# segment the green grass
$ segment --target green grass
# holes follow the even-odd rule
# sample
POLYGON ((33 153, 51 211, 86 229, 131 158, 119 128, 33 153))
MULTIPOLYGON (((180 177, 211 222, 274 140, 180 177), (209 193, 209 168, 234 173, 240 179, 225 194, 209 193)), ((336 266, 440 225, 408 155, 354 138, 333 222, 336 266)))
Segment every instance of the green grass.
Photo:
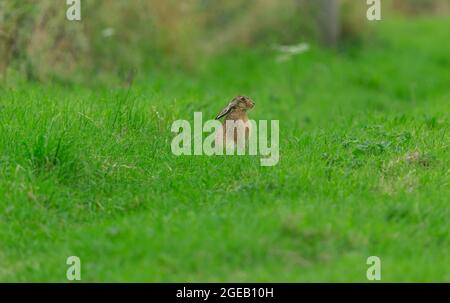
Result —
POLYGON ((82 259, 82 281, 366 281, 367 256, 378 255, 382 262, 382 281, 450 281, 449 196, 450 54, 449 19, 378 22, 372 41, 363 47, 344 47, 338 51, 325 51, 313 46, 310 51, 281 63, 275 61, 275 52, 268 50, 239 51, 203 62, 195 73, 153 71, 139 76, 128 96, 126 88, 61 84, 22 83, 0 89, 0 281, 66 281, 66 258, 74 254, 82 259), (194 111, 202 111, 205 118, 214 116, 235 94, 247 94, 257 101, 251 119, 280 119, 280 163, 273 167, 260 167, 259 157, 175 157, 170 150, 170 124, 177 119, 192 120, 194 111))

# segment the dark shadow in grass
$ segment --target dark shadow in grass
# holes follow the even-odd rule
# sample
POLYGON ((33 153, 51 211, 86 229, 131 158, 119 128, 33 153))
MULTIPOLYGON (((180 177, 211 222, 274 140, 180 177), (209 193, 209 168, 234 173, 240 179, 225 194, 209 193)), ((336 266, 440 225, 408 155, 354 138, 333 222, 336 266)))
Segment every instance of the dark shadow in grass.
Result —
POLYGON ((286 247, 282 248, 283 245, 279 245, 271 250, 274 254, 283 258, 288 262, 296 264, 300 266, 310 266, 315 263, 326 262, 331 259, 331 255, 337 251, 342 253, 350 251, 356 247, 358 239, 352 239, 348 234, 336 234, 329 228, 317 228, 305 227, 298 223, 299 219, 290 218, 283 221, 279 233, 279 244, 284 243, 286 247))
POLYGON ((56 175, 58 181, 65 184, 76 181, 79 176, 79 166, 80 160, 77 156, 78 152, 76 151, 74 146, 70 141, 66 133, 63 131, 57 135, 40 133, 32 142, 23 142, 25 157, 31 168, 34 175, 37 176, 41 176, 56 175))
POLYGON ((385 214, 385 220, 389 222, 416 222, 415 217, 412 213, 410 209, 404 206, 395 205, 388 208, 385 214))

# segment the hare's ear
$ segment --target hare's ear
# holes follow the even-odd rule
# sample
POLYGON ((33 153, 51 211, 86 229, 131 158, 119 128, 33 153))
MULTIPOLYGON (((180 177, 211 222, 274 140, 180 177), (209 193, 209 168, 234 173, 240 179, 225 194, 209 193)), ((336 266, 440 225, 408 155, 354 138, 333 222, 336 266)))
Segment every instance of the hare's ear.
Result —
POLYGON ((216 120, 217 120, 223 117, 229 113, 233 107, 233 105, 235 104, 231 103, 226 107, 217 115, 216 120))

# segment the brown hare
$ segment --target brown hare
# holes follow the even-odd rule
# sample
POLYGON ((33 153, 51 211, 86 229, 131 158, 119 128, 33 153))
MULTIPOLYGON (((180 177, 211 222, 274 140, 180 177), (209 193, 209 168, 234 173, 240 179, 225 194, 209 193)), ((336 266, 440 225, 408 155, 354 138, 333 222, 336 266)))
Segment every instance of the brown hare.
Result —
POLYGON ((241 143, 245 145, 248 141, 251 134, 251 125, 247 116, 247 112, 255 106, 254 101, 248 97, 242 96, 237 96, 217 115, 216 120, 225 117, 221 131, 217 132, 215 143, 225 146, 231 143, 233 147, 241 143))

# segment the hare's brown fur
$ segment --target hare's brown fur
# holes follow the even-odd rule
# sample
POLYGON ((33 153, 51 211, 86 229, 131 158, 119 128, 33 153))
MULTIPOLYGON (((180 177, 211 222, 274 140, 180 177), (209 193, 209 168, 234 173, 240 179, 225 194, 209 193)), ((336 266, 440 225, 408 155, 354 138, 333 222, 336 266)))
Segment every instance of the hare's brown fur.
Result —
MULTIPOLYGON (((216 138, 216 144, 221 143, 226 144, 227 138, 227 127, 231 126, 230 122, 233 121, 233 123, 243 123, 243 127, 245 132, 244 137, 247 143, 251 133, 251 126, 248 122, 248 118, 247 111, 253 108, 255 104, 254 101, 247 97, 243 96, 237 96, 222 110, 216 118, 217 119, 224 117, 224 121, 222 125, 222 130, 216 138)), ((238 143, 238 128, 234 128, 232 137, 234 145, 238 143)))

